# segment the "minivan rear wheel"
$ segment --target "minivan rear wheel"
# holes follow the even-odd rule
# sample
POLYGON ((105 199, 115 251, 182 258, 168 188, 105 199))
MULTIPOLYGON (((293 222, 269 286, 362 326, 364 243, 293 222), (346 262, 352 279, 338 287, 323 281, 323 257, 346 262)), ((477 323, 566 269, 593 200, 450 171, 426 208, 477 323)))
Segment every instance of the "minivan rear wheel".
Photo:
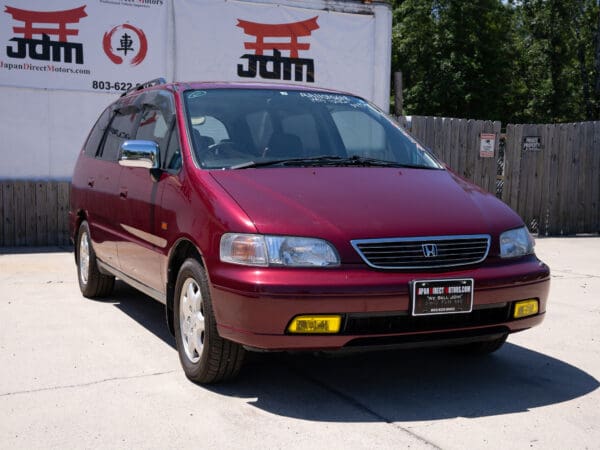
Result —
POLYGON ((218 382, 234 378, 239 372, 243 361, 244 351, 241 345, 220 337, 217 330, 206 274, 204 269, 196 259, 187 259, 182 265, 178 275, 175 288, 174 319, 176 342, 180 360, 186 376, 192 381, 205 384, 218 382))
POLYGON ((77 270, 80 289, 83 295, 88 298, 93 298, 104 297, 108 295, 112 292, 115 280, 114 276, 106 275, 102 274, 99 270, 95 253, 92 246, 88 222, 84 220, 80 225, 77 237, 77 270))

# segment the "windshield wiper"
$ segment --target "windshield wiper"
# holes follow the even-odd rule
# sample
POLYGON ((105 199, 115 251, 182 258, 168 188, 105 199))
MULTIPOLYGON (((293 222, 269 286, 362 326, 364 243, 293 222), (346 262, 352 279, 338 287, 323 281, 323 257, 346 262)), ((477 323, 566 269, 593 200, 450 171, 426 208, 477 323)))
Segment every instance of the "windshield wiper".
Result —
POLYGON ((293 158, 256 162, 250 161, 229 167, 232 169, 240 169, 275 166, 292 167, 316 167, 320 166, 337 167, 384 167, 407 168, 419 168, 430 169, 431 167, 419 165, 414 165, 398 163, 393 161, 383 160, 355 155, 350 157, 330 156, 320 156, 304 158, 293 158))
POLYGON ((316 156, 318 157, 289 158, 255 162, 256 161, 250 161, 229 167, 232 169, 239 169, 263 167, 276 166, 297 166, 301 167, 306 166, 316 166, 325 165, 329 166, 334 165, 338 165, 339 162, 344 160, 344 158, 337 156, 316 156))

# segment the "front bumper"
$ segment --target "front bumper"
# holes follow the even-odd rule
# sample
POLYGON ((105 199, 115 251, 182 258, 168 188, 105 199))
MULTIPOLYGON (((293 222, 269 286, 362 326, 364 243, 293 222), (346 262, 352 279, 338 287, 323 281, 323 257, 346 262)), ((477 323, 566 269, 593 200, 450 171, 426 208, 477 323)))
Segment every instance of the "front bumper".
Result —
POLYGON ((211 273, 211 294, 219 333, 223 337, 255 349, 274 350, 330 350, 353 347, 438 343, 481 339, 524 330, 541 323, 544 317, 550 281, 549 268, 532 256, 513 263, 498 262, 473 269, 448 272, 429 272, 411 273, 375 271, 360 267, 331 270, 260 269, 223 265, 211 273), (474 304, 472 313, 436 316, 414 317, 410 314, 411 304, 410 283, 416 279, 471 278, 475 279, 474 304), (342 314, 342 327, 339 333, 327 335, 290 335, 285 330, 294 316, 305 314, 342 314), (531 298, 539 299, 539 314, 522 319, 512 319, 514 302, 531 298))

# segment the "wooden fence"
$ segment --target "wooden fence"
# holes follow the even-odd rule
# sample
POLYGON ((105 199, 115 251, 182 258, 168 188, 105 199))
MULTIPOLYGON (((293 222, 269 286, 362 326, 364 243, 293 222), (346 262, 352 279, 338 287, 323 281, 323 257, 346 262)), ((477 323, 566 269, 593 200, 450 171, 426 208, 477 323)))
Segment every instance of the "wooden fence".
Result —
POLYGON ((505 182, 502 199, 519 213, 530 227, 545 235, 571 235, 579 233, 600 233, 600 122, 585 122, 549 125, 508 125, 506 130, 505 173, 505 182))
POLYGON ((68 229, 69 189, 70 183, 65 181, 0 181, 0 243, 0 247, 23 246, 52 246, 69 244, 68 229))
MULTIPOLYGON (((532 231, 545 235, 568 235, 600 232, 600 122, 541 125, 508 125, 504 136, 499 122, 413 116, 410 121, 403 117, 397 118, 414 136, 430 148, 457 173, 500 197, 521 215, 532 231), (494 157, 480 157, 481 133, 495 135, 494 157), (497 190, 498 178, 501 182, 501 191, 497 190)), ((0 247, 68 245, 69 181, 40 181, 0 181, 0 247)))
POLYGON ((479 154, 480 148, 480 135, 492 133, 496 136, 494 147, 494 155, 498 155, 499 142, 498 138, 501 130, 501 123, 497 122, 434 117, 412 116, 410 128, 411 134, 433 150, 434 154, 451 167, 454 171, 490 192, 495 192, 496 188, 497 162, 495 157, 480 158, 479 154))
POLYGON ((410 121, 405 118, 399 118, 400 123, 427 146, 456 172, 492 193, 497 194, 497 177, 503 181, 499 196, 510 206, 521 215, 531 231, 546 235, 569 235, 600 232, 600 122, 535 125, 507 125, 506 135, 500 134, 501 123, 470 120, 413 116, 410 121), (479 154, 481 133, 492 133, 496 135, 494 158, 482 158, 479 154), (502 153, 498 145, 503 140, 502 153), (501 174, 497 176, 497 168, 501 168, 501 174))

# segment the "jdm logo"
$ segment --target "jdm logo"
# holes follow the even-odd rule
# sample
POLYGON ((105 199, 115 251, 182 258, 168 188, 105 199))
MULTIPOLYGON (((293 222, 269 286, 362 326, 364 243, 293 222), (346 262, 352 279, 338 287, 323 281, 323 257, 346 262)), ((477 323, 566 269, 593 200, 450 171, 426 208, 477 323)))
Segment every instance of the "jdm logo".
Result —
POLYGON ((310 19, 298 22, 278 24, 263 24, 238 19, 237 27, 243 28, 245 34, 255 38, 254 42, 244 42, 244 49, 249 50, 254 50, 254 54, 244 54, 239 58, 248 60, 248 65, 245 69, 242 63, 237 65, 237 73, 239 77, 254 78, 258 76, 265 79, 292 80, 292 72, 296 81, 304 81, 304 76, 306 72, 306 82, 314 82, 314 59, 301 58, 299 52, 309 50, 311 43, 298 41, 301 36, 305 38, 311 35, 313 31, 320 27, 317 23, 318 15, 310 19), (284 56, 281 52, 288 52, 289 56, 284 56), (264 54, 272 50, 271 54, 264 54))
POLYGON ((13 32, 16 36, 8 42, 15 43, 6 47, 6 55, 10 58, 22 59, 29 58, 34 60, 84 64, 83 44, 68 41, 69 37, 79 35, 79 30, 73 26, 86 16, 85 5, 74 9, 57 11, 34 11, 21 9, 10 6, 5 6, 5 13, 10 14, 16 23, 13 27, 13 32))
POLYGON ((114 27, 105 33, 103 39, 103 49, 108 58, 115 64, 119 65, 127 62, 133 66, 137 66, 145 59, 148 48, 147 38, 142 30, 130 24, 123 24, 114 27))

